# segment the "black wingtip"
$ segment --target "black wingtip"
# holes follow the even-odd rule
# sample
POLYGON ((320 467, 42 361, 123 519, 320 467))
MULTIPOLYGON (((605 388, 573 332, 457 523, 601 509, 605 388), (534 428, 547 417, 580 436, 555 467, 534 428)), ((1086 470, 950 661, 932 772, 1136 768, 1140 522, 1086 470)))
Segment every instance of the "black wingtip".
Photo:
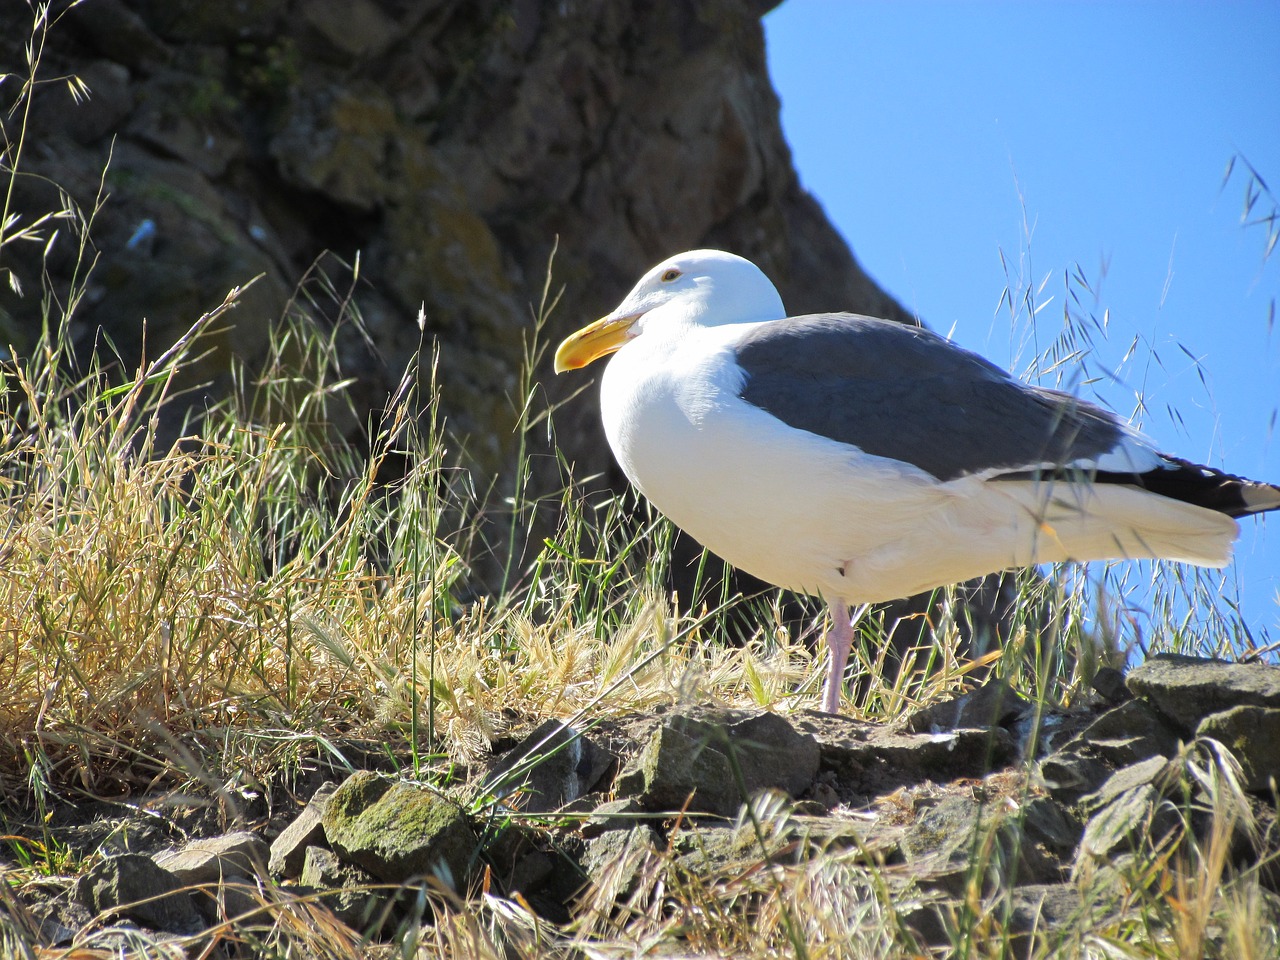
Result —
POLYGON ((1222 513, 1234 518, 1280 509, 1280 486, 1254 481, 1175 457, 1164 456, 1167 465, 1139 474, 1115 472, 1099 472, 1094 481, 1134 485, 1159 495, 1222 513))

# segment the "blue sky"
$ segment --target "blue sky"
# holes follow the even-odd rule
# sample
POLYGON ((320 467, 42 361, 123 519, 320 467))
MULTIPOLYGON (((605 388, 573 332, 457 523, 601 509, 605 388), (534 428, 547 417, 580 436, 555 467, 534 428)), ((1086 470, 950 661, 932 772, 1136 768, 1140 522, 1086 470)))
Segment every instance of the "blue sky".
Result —
MULTIPOLYGON (((1223 175, 1233 155, 1243 154, 1280 196, 1280 2, 853 2, 849 0, 789 0, 765 18, 771 76, 783 103, 783 125, 801 180, 822 204, 869 273, 926 323, 1022 374, 1032 355, 1025 315, 1017 323, 999 300, 1007 282, 1002 252, 1013 281, 1036 289, 1038 343, 1057 334, 1068 298, 1064 274, 1078 270, 1090 288, 1075 287, 1077 315, 1095 318, 1089 374, 1117 376, 1080 388, 1128 416, 1143 396, 1142 429, 1166 451, 1257 479, 1280 480, 1280 325, 1271 320, 1280 296, 1280 247, 1268 259, 1266 227, 1241 225, 1246 179, 1240 163, 1224 188, 1223 175)), ((1280 640, 1280 514, 1265 523, 1247 519, 1228 581, 1237 584, 1248 624, 1280 640)), ((1265 195, 1254 209, 1255 216, 1273 209, 1265 195)))

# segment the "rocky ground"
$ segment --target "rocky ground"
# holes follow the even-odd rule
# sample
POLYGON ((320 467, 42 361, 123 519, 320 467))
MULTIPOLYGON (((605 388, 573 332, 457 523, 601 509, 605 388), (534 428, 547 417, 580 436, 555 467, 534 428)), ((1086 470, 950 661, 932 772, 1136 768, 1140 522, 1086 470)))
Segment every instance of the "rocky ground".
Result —
POLYGON ((900 920, 921 945, 945 945, 950 920, 968 899, 1003 890, 1004 924, 1016 933, 1080 927, 1125 910, 1126 871, 1145 849, 1171 852, 1221 832, 1229 845, 1227 870, 1258 870, 1272 921, 1280 916, 1280 837, 1274 796, 1280 768, 1280 667, 1161 655, 1123 676, 1111 670, 1097 675, 1091 702, 1070 711, 1042 711, 996 681, 886 727, 808 710, 791 716, 698 706, 594 723, 546 721, 521 739, 496 743, 491 763, 443 787, 361 770, 318 786, 273 817, 209 836, 210 819, 166 820, 145 803, 90 818, 63 810, 32 838, 53 838, 88 869, 76 877, 53 877, 23 885, 0 906, 8 919, 51 948, 96 925, 114 924, 122 943, 135 928, 190 945, 218 924, 289 896, 320 904, 345 925, 387 942, 406 924, 430 922, 430 900, 458 904, 481 889, 513 899, 553 924, 569 923, 585 903, 624 902, 655 858, 666 858, 687 876, 710 880, 737 875, 756 866, 836 854, 873 868, 899 907, 900 920), (741 814, 749 796, 755 816, 741 814))

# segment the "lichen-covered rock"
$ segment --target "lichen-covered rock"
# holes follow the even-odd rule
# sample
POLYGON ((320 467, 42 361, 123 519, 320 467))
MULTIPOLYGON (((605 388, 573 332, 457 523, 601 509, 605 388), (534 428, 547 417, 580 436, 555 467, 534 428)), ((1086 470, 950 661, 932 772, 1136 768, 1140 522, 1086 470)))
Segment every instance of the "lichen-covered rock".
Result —
POLYGON ((1197 729, 1197 736, 1212 738, 1222 743, 1241 764, 1245 789, 1274 796, 1280 781, 1280 709, 1255 706, 1240 706, 1204 717, 1197 729))
POLYGON ((351 775, 329 798, 321 819, 331 848, 344 860, 357 865, 385 882, 402 883, 414 877, 435 876, 457 890, 464 890, 478 855, 478 840, 461 808, 427 789, 402 782, 390 781, 364 770, 351 775))
POLYGON ((1132 693, 1149 701, 1163 714, 1179 725, 1184 733, 1191 734, 1205 717, 1238 706, 1253 706, 1280 708, 1280 667, 1258 663, 1247 664, 1173 654, 1161 654, 1151 658, 1128 673, 1126 682, 1132 693))

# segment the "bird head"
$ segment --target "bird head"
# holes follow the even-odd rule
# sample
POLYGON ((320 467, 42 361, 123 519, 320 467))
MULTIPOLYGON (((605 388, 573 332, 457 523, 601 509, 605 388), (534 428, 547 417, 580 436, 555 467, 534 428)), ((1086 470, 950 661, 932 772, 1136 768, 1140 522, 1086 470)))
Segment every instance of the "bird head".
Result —
POLYGON ((766 275, 748 259, 718 250, 695 250, 670 257, 648 271, 613 312, 564 339, 555 353, 556 373, 583 367, 599 358, 615 352, 647 330, 673 324, 705 326, 779 319, 785 315, 781 298, 766 275))

